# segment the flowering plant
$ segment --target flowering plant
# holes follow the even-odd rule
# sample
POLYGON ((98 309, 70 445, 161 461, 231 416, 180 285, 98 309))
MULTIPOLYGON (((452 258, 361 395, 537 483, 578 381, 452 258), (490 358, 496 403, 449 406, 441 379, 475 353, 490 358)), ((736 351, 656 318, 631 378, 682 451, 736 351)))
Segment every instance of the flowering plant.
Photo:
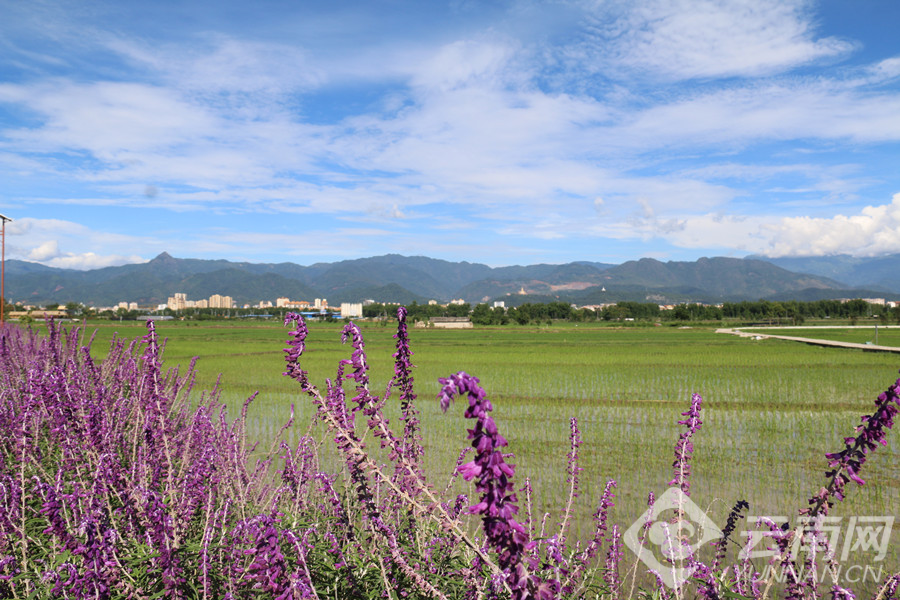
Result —
MULTIPOLYGON (((291 315, 284 370, 315 408, 315 421, 325 426, 342 460, 337 471, 328 471, 320 460, 321 442, 306 434, 289 446, 281 435, 294 423, 294 409, 268 451, 249 443, 246 426, 250 396, 231 421, 218 388, 195 394, 193 360, 185 370, 163 368, 164 348, 151 321, 143 338, 132 341, 113 339, 107 358, 97 363, 76 329, 68 333, 52 322, 46 336, 6 325, 0 332, 0 597, 21 598, 364 598, 512 599, 591 598, 683 598, 692 592, 710 600, 771 598, 771 584, 746 562, 728 563, 725 549, 747 502, 737 502, 708 565, 700 551, 671 556, 664 569, 686 560, 695 578, 669 590, 659 572, 650 574, 655 584, 636 586, 638 562, 631 567, 631 586, 623 580, 622 532, 610 519, 617 482, 607 482, 594 515, 593 533, 583 541, 570 534, 570 509, 580 487, 579 450, 583 443, 576 419, 570 419, 570 448, 566 467, 568 494, 558 530, 550 532, 545 520, 532 519, 530 479, 515 489, 516 471, 487 393, 477 377, 461 371, 441 380, 438 401, 445 411, 456 397, 467 402, 464 415, 474 423, 468 434, 471 448, 460 454, 455 471, 471 484, 474 500, 433 487, 426 472, 405 308, 399 310, 393 376, 382 396, 372 391, 362 329, 348 322, 341 336, 353 348, 320 390, 301 364, 309 330, 300 315, 291 315), (394 432, 383 408, 391 400, 399 403, 403 431, 394 432)), ((803 516, 821 521, 851 481, 863 485, 859 474, 871 451, 884 443, 900 403, 900 380, 885 391, 840 451, 828 454, 827 484, 811 498, 803 516)), ((767 523, 781 563, 791 568, 783 594, 789 598, 821 598, 818 582, 800 575, 798 559, 790 551, 797 534, 785 524, 767 523)), ((680 422, 686 428, 676 443, 671 486, 688 498, 694 437, 700 429, 701 397, 695 394, 680 422)), ((895 599, 900 575, 886 579, 878 600, 895 599)), ((849 600, 852 592, 833 581, 831 597, 849 600)), ((638 537, 648 540, 649 522, 638 537)))

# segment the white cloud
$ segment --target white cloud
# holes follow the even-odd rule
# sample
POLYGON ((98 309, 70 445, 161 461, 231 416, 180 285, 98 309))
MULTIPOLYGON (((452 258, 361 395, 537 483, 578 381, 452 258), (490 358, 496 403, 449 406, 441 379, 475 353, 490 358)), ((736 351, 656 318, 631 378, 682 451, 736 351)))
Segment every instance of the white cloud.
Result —
POLYGON ((816 39, 810 20, 810 3, 804 0, 656 0, 652 1, 613 3, 614 11, 626 10, 622 15, 609 14, 609 5, 604 3, 598 28, 602 35, 599 43, 608 45, 612 49, 601 51, 620 66, 647 71, 660 76, 676 79, 770 75, 813 62, 843 56, 855 47, 849 42, 834 38, 816 39))
MULTIPOLYGON (((583 21, 578 2, 567 3, 553 22, 514 26, 530 7, 510 9, 501 20, 486 17, 407 34, 387 16, 354 11, 352 27, 339 13, 323 8, 317 18, 331 21, 325 34, 306 23, 280 28, 281 35, 253 37, 262 27, 186 27, 155 38, 133 23, 118 29, 99 23, 58 43, 73 52, 48 78, 40 68, 0 85, 0 102, 10 107, 0 138, 0 177, 18 176, 14 200, 24 206, 41 203, 44 214, 75 215, 72 205, 81 205, 98 220, 87 227, 59 222, 31 235, 20 254, 85 263, 133 259, 130 248, 172 249, 148 235, 113 237, 96 230, 141 231, 133 224, 99 225, 116 211, 90 210, 106 204, 175 211, 190 231, 177 233, 185 250, 213 248, 194 218, 203 210, 217 214, 301 216, 304 226, 315 230, 319 223, 377 222, 413 248, 413 228, 429 243, 424 222, 452 218, 504 236, 503 244, 575 236, 665 240, 683 248, 733 248, 756 252, 803 246, 803 229, 825 231, 822 220, 780 221, 786 214, 828 215, 826 206, 847 205, 891 178, 867 159, 900 139, 900 100, 893 85, 900 71, 900 58, 868 57, 870 63, 836 69, 828 67, 855 49, 852 43, 818 33, 812 4, 803 0, 597 0, 594 22, 574 44, 575 21, 583 21), (38 172, 49 185, 34 188, 38 172), (793 164, 799 152, 817 151, 793 164), (821 203, 813 214, 803 203, 821 203)), ((318 252, 367 252, 363 243, 326 245, 328 239, 349 241, 351 234, 322 232, 318 252)), ((215 253, 231 253, 236 244, 215 245, 215 253)))
MULTIPOLYGON (((270 100, 269 93, 296 92, 302 105, 303 93, 327 80, 303 50, 266 42, 249 42, 220 35, 208 36, 199 49, 168 44, 156 49, 116 39, 109 46, 145 66, 160 83, 116 82, 77 83, 60 80, 30 85, 0 84, 0 100, 29 107, 43 118, 42 126, 7 131, 7 147, 38 153, 86 152, 90 160, 68 176, 109 187, 111 203, 146 205, 146 186, 156 185, 155 206, 179 211, 213 205, 222 210, 276 210, 339 212, 403 210, 410 205, 432 202, 479 204, 502 202, 533 209, 556 197, 604 197, 611 211, 622 196, 615 189, 626 186, 625 197, 641 191, 657 206, 666 195, 655 176, 623 186, 628 157, 662 148, 722 144, 738 146, 759 140, 804 137, 900 138, 897 119, 900 101, 889 96, 867 97, 826 84, 774 83, 685 96, 641 110, 613 108, 587 95, 540 88, 533 84, 541 54, 512 39, 486 34, 434 46, 423 58, 403 60, 408 88, 398 88, 402 108, 388 113, 365 112, 328 126, 311 126, 270 100), (263 109, 245 111, 245 104, 258 101, 263 109), (216 94, 196 93, 205 86, 216 94)), ((797 5, 776 12, 788 21, 771 30, 766 13, 740 3, 708 3, 699 13, 727 28, 746 18, 749 29, 782 39, 801 39, 803 12, 797 5)), ((733 195, 697 180, 668 201, 711 207, 733 195)), ((659 11, 654 31, 667 31, 675 22, 695 32, 704 21, 682 6, 659 11)), ((382 69, 395 78, 396 66, 382 69)))
POLYGON ((120 265, 147 262, 147 260, 137 255, 98 255, 92 252, 82 253, 83 254, 66 253, 60 256, 55 257, 47 261, 38 261, 49 266, 59 268, 82 270, 88 270, 120 265))
POLYGON ((718 90, 664 104, 659 104, 635 113, 628 121, 610 131, 621 145, 640 151, 669 147, 689 147, 700 148, 712 146, 734 150, 760 142, 819 140, 827 141, 848 139, 859 142, 900 141, 900 97, 892 93, 869 93, 861 89, 849 89, 832 81, 807 82, 800 80, 771 83, 718 90))
POLYGON ((863 207, 858 214, 834 216, 830 218, 796 217, 778 217, 770 215, 738 215, 718 213, 708 213, 678 218, 661 218, 645 205, 642 214, 633 216, 630 220, 606 225, 596 233, 618 239, 665 239, 677 247, 691 249, 724 248, 735 252, 761 254, 768 256, 812 256, 844 253, 857 256, 872 256, 900 252, 900 194, 894 194, 891 204, 863 207))
MULTIPOLYGON (((282 173, 294 170, 314 172, 312 157, 321 152, 320 128, 300 125, 279 112, 269 114, 267 119, 248 118, 229 110, 182 95, 176 90, 136 83, 101 82, 85 84, 58 81, 44 84, 0 84, 0 101, 19 105, 38 114, 42 122, 39 126, 4 130, 0 149, 22 153, 63 154, 86 157, 77 171, 55 157, 42 168, 46 171, 56 168, 61 176, 91 182, 124 182, 145 188, 149 182, 216 190, 268 186, 282 173)), ((131 199, 121 198, 123 204, 131 199)))
POLYGON ((7 225, 6 234, 14 237, 19 236, 40 237, 50 234, 84 235, 89 232, 88 228, 73 222, 57 219, 39 219, 28 217, 18 218, 7 225))
POLYGON ((49 240, 30 250, 27 255, 27 260, 38 262, 42 262, 50 260, 60 256, 58 241, 54 240, 49 240))
POLYGON ((439 48, 437 52, 420 66, 412 80, 412 85, 421 89, 426 93, 445 92, 482 83, 493 86, 503 82, 504 77, 509 77, 510 73, 508 66, 516 51, 513 45, 494 42, 479 42, 468 40, 459 40, 439 48))
POLYGON ((765 229, 769 240, 764 252, 767 256, 822 255, 845 253, 858 256, 875 256, 880 254, 900 252, 900 193, 894 195, 890 204, 877 206, 866 206, 856 215, 837 215, 831 218, 789 217, 765 229))
POLYGON ((163 152, 178 155, 185 144, 201 144, 224 125, 203 110, 185 102, 170 90, 134 83, 103 82, 84 84, 59 81, 50 83, 17 85, 11 84, 0 85, 0 101, 19 103, 37 114, 43 122, 39 127, 10 129, 3 132, 8 141, 3 144, 19 151, 51 154, 61 152, 88 153, 90 158, 100 162, 86 165, 86 173, 103 173, 133 167, 163 152))
POLYGON ((696 249, 723 248, 735 253, 761 253, 770 241, 765 236, 765 228, 777 222, 777 218, 765 216, 743 216, 718 213, 707 213, 693 216, 686 216, 677 221, 668 221, 648 220, 642 228, 645 238, 659 237, 665 239, 680 248, 696 249))
POLYGON ((868 67, 866 70, 869 77, 869 82, 874 83, 882 83, 900 77, 900 57, 890 57, 868 67))
MULTIPOLYGON (((218 94, 259 93, 279 95, 316 88, 328 79, 328 73, 310 61, 305 51, 299 46, 270 42, 249 41, 219 34, 208 34, 187 49, 183 45, 167 44, 149 46, 120 38, 109 38, 106 43, 110 49, 133 60, 160 78, 179 88, 206 95, 218 94)), ((241 98, 232 96, 219 101, 240 103, 241 98)), ((247 103, 244 108, 252 111, 252 103, 247 103)))
POLYGON ((7 258, 27 260, 55 267, 75 269, 92 269, 110 266, 147 262, 145 258, 129 252, 115 252, 116 248, 149 248, 149 238, 141 238, 94 230, 78 223, 56 219, 38 219, 27 217, 16 219, 7 225, 7 258), (88 249, 92 247, 106 248, 110 251, 101 254, 88 249))

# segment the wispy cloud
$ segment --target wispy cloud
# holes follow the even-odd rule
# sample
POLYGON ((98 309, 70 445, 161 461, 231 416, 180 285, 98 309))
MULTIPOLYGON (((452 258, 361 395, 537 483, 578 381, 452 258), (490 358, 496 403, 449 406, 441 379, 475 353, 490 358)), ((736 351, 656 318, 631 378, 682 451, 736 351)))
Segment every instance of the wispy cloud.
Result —
POLYGON ((737 77, 757 77, 781 73, 801 65, 838 58, 855 49, 854 42, 830 36, 818 37, 812 23, 812 4, 805 1, 757 0, 650 0, 639 2, 598 3, 587 45, 591 56, 610 64, 621 77, 634 73, 673 79, 737 77))
MULTIPOLYGON (((900 189, 900 178, 880 155, 896 153, 900 137, 900 52, 868 56, 865 44, 822 18, 826 6, 810 1, 648 0, 640 2, 583 2, 483 8, 408 6, 406 12, 362 4, 346 9, 302 4, 263 16, 235 3, 217 19, 190 7, 173 7, 191 26, 163 27, 158 8, 149 8, 147 23, 126 18, 131 10, 104 4, 81 10, 50 2, 11 9, 4 43, 11 51, 0 68, 0 173, 8 184, 11 204, 58 209, 58 239, 34 229, 19 255, 44 262, 91 253, 126 261, 177 246, 212 256, 280 257, 367 255, 444 244, 440 235, 461 223, 511 258, 530 246, 555 258, 580 259, 587 243, 640 240, 658 254, 702 251, 787 253, 822 252, 831 244, 803 235, 805 229, 858 228, 860 220, 888 224, 889 216, 866 212, 900 189), (104 206, 169 214, 171 229, 126 221, 105 222, 104 206), (315 244, 293 245, 280 238, 285 222, 302 222, 315 244), (64 223, 83 223, 91 244, 71 238, 64 223), (126 252, 115 236, 135 242, 126 252)), ((826 235, 863 254, 890 244, 853 245, 846 236, 826 235)))

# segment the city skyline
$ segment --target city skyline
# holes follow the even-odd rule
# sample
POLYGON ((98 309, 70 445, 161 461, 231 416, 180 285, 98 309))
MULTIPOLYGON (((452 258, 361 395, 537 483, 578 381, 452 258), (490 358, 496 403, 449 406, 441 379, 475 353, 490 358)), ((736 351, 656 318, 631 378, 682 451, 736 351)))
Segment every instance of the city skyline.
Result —
POLYGON ((77 270, 148 261, 163 251, 200 258, 308 264, 396 253, 499 266, 586 260, 617 264, 642 257, 691 261, 703 256, 875 255, 900 252, 900 68, 900 4, 886 0, 860 2, 744 0, 605 2, 307 2, 65 2, 0 0, 0 177, 0 212, 8 215, 6 257, 77 270))

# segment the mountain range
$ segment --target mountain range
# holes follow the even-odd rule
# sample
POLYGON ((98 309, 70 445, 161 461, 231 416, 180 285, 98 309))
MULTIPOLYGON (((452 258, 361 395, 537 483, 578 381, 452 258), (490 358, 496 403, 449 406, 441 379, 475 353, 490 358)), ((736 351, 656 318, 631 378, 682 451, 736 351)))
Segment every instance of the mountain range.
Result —
POLYGON ((202 299, 214 294, 230 295, 239 305, 284 297, 296 300, 328 299, 330 304, 367 300, 406 303, 462 299, 470 303, 504 300, 509 307, 526 302, 566 301, 578 304, 630 301, 670 303, 741 301, 873 297, 900 298, 900 254, 867 259, 844 256, 801 258, 702 258, 694 262, 662 262, 649 257, 617 265, 586 261, 561 264, 495 267, 474 263, 448 261, 419 256, 388 255, 304 266, 293 263, 257 263, 175 258, 164 252, 148 262, 84 271, 49 267, 33 262, 6 260, 6 292, 11 301, 33 304, 80 302, 87 305, 108 306, 125 300, 144 306, 156 306, 177 292, 187 293, 188 299, 202 299))

